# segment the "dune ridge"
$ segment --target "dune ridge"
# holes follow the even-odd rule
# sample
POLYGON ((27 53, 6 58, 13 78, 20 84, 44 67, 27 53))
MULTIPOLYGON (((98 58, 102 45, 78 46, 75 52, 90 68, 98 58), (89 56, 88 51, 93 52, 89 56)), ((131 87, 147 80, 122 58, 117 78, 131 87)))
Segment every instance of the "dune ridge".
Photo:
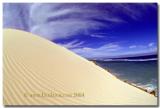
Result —
POLYGON ((3 33, 4 34, 3 43, 3 55, 4 87, 3 92, 4 90, 4 105, 157 105, 157 98, 122 81, 121 81, 111 74, 102 68, 72 52, 65 48, 47 40, 40 37, 27 32, 11 29, 5 29, 3 33), (51 96, 53 95, 58 94, 55 96, 51 96))

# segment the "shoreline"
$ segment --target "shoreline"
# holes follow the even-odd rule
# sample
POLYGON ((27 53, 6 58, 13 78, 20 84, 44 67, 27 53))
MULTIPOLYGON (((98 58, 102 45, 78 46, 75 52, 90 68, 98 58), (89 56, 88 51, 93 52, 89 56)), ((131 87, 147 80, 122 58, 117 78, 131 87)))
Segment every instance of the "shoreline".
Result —
MULTIPOLYGON (((126 83, 139 89, 150 94, 156 96, 154 97, 158 97, 158 91, 155 89, 154 89, 150 91, 146 88, 138 85, 134 83, 130 82, 129 81, 118 78, 116 75, 112 74, 112 73, 109 69, 105 69, 104 67, 104 69, 113 75, 118 79, 126 83)), ((97 61, 89 60, 90 61, 96 65, 99 66, 96 62, 97 61)), ((101 66, 100 65, 100 67, 101 67, 101 66)), ((103 67, 102 66, 102 68, 103 68, 103 67)))
POLYGON ((131 85, 141 90, 153 95, 156 97, 158 97, 157 94, 156 90, 153 90, 149 92, 146 88, 141 87, 134 83, 131 83, 125 80, 123 80, 119 79, 122 81, 129 84, 130 85, 131 85))

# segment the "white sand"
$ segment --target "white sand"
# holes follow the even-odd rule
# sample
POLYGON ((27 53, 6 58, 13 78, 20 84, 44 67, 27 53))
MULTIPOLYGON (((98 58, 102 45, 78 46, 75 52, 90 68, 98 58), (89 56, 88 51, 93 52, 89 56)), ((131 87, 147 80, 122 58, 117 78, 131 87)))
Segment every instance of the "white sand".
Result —
POLYGON ((157 105, 157 98, 152 95, 147 93, 128 84, 121 81, 102 68, 87 60, 64 48, 38 36, 26 32, 10 29, 6 29, 4 32, 4 39, 3 56, 4 64, 3 68, 4 72, 4 105, 157 105), (46 96, 40 97, 36 95, 44 92, 49 94, 52 91, 58 94, 70 94, 75 92, 84 93, 84 96, 78 97, 57 96, 53 97, 46 96), (33 97, 30 95, 34 95, 33 97))

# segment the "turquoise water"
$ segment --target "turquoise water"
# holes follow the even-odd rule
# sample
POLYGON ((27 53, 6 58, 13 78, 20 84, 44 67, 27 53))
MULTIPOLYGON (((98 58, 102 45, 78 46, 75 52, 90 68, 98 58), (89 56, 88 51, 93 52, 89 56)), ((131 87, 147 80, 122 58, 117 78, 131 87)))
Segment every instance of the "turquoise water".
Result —
POLYGON ((158 76, 158 62, 157 60, 154 60, 150 61, 96 61, 96 64, 100 66, 105 69, 109 70, 110 74, 111 73, 120 79, 128 82, 133 83, 144 88, 148 90, 155 90, 157 88, 158 76))

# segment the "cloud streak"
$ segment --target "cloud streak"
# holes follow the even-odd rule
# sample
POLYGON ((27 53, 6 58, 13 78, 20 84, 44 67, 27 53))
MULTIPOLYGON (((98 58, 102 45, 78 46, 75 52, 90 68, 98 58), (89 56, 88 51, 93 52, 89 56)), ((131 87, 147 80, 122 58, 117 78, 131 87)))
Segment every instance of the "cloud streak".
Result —
MULTIPOLYGON (((129 17, 129 18, 134 20, 139 18, 143 16, 142 11, 146 11, 145 4, 96 4, 91 4, 85 3, 87 4, 78 3, 80 4, 68 3, 69 4, 57 3, 50 4, 48 3, 44 4, 38 3, 34 4, 11 4, 7 3, 5 4, 4 5, 4 27, 7 28, 15 28, 24 30, 37 34, 50 40, 60 39, 67 38, 74 36, 78 35, 76 34, 90 35, 91 32, 92 31, 99 30, 100 28, 104 28, 106 29, 111 28, 113 24, 114 25, 121 23, 126 23, 127 21, 122 17, 118 14, 129 17), (134 8, 139 8, 139 11, 135 11, 137 10, 134 8)), ((95 35, 91 35, 93 37, 97 36, 98 37, 103 37, 101 36, 95 35)), ((146 5, 150 6, 150 4, 146 4, 146 5)))
POLYGON ((50 40, 58 39, 63 38, 67 38, 81 33, 85 35, 89 35, 91 30, 97 30, 101 28, 106 28, 110 25, 103 24, 102 21, 107 21, 115 23, 120 22, 122 22, 123 21, 119 18, 109 15, 107 11, 103 13, 91 4, 83 4, 85 5, 79 4, 45 4, 47 5, 41 4, 33 4, 31 7, 30 14, 32 23, 31 32, 36 34, 41 35, 50 40))
POLYGON ((97 48, 84 47, 73 49, 71 49, 72 51, 85 57, 88 58, 103 57, 101 56, 105 57, 109 56, 111 54, 114 56, 116 54, 116 50, 117 51, 123 48, 123 46, 122 48, 119 44, 115 43, 109 43, 104 45, 103 45, 97 48))
POLYGON ((150 44, 143 46, 145 45, 130 45, 129 48, 129 50, 127 46, 123 46, 119 43, 114 43, 116 42, 112 43, 105 44, 97 48, 84 47, 76 48, 71 49, 72 51, 87 58, 93 59, 94 58, 99 58, 104 57, 102 58, 108 57, 112 57, 110 58, 114 57, 113 58, 117 56, 126 55, 146 54, 150 52, 151 53, 157 53, 154 51, 157 51, 157 47, 156 47, 154 42, 150 42, 150 44))
POLYGON ((130 48, 133 49, 131 48, 136 48, 137 46, 136 45, 132 45, 128 47, 130 48))
POLYGON ((65 44, 60 44, 60 43, 58 44, 69 49, 78 48, 79 47, 83 47, 80 45, 82 45, 86 42, 82 41, 74 40, 65 44))

